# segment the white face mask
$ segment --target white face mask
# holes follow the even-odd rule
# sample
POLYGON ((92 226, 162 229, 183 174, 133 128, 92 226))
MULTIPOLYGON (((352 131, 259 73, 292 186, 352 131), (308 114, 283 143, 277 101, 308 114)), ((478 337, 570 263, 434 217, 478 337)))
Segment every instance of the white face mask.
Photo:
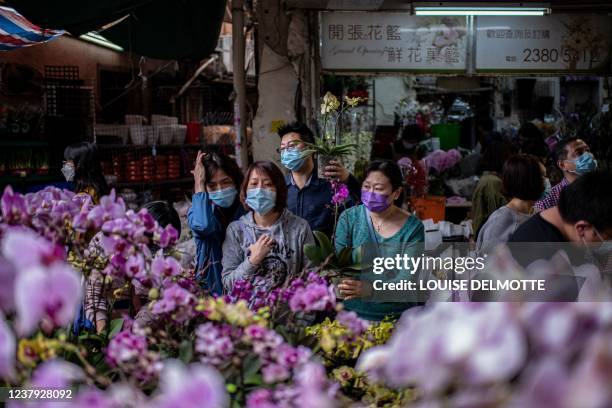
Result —
POLYGON ((67 181, 70 182, 74 180, 75 172, 75 167, 67 163, 65 164, 64 164, 61 170, 62 173, 67 181))

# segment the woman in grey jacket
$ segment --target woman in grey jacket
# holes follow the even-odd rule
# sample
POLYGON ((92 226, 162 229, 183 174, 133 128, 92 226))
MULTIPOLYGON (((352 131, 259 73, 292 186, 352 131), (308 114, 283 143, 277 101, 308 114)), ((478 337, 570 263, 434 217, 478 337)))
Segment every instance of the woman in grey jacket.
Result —
POLYGON ((225 291, 230 292, 237 280, 249 280, 258 288, 269 291, 282 285, 287 279, 297 275, 308 266, 303 249, 305 244, 315 242, 307 221, 294 215, 287 210, 287 187, 283 174, 274 163, 266 161, 252 163, 247 172, 240 194, 242 202, 249 212, 229 225, 222 249, 222 279, 225 291))
POLYGON ((506 243, 521 224, 531 217, 535 201, 541 197, 545 191, 545 183, 546 171, 544 167, 535 156, 521 154, 509 158, 503 166, 502 175, 503 191, 510 201, 492 213, 482 227, 477 237, 477 251, 481 256, 489 252, 501 243, 506 243))

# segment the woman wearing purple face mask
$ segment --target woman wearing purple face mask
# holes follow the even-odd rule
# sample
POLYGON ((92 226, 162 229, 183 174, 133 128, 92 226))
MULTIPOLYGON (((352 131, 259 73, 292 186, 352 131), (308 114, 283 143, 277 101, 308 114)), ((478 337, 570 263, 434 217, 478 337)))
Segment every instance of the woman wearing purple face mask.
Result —
MULTIPOLYGON (((397 255, 420 256, 423 246, 416 243, 424 243, 424 226, 415 216, 400 208, 403 202, 403 179, 401 171, 397 165, 390 161, 374 161, 366 170, 366 177, 363 183, 361 199, 363 204, 344 211, 339 219, 335 235, 336 252, 340 252, 344 248, 352 248, 354 261, 362 255, 362 264, 377 265, 376 258, 396 258, 397 255)), ((415 304, 407 299, 398 301, 398 292, 387 299, 388 293, 379 290, 381 282, 391 282, 400 278, 405 271, 396 276, 385 272, 379 273, 373 269, 373 273, 365 273, 359 278, 343 279, 338 286, 339 294, 344 297, 345 308, 356 312, 362 318, 376 321, 381 320, 386 316, 398 316, 407 308, 415 304)))

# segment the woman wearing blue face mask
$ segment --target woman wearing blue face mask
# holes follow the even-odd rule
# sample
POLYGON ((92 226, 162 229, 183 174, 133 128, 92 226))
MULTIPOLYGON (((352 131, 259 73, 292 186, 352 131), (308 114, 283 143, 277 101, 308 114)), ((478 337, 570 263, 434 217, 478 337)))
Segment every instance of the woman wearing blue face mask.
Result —
POLYGON ((192 198, 192 205, 188 213, 188 222, 196 244, 197 252, 196 274, 201 284, 214 294, 219 295, 223 292, 221 273, 222 245, 228 225, 242 216, 245 212, 240 202, 238 191, 243 179, 242 173, 234 160, 222 154, 206 154, 198 151, 195 168, 192 172, 195 180, 194 194, 192 198))
POLYGON ((265 293, 284 284, 286 280, 299 274, 308 265, 302 249, 305 244, 314 242, 312 233, 307 221, 294 215, 287 209, 287 187, 283 174, 273 162, 262 161, 253 163, 249 168, 240 192, 241 201, 249 212, 229 225, 223 246, 222 277, 225 290, 230 292, 237 280, 249 280, 257 290, 265 293))

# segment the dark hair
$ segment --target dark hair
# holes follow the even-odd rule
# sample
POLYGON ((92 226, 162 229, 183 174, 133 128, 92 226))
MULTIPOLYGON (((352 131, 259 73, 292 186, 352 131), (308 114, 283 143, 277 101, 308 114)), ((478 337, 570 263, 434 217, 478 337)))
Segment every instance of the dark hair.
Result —
MULTIPOLYGON (((389 160, 378 160, 369 164, 365 171, 365 179, 371 172, 378 171, 384 174, 389 180, 392 186, 393 192, 403 187, 404 179, 400 167, 395 163, 389 160)), ((403 189, 400 195, 397 200, 395 200, 394 204, 400 207, 404 201, 404 193, 403 189)))
POLYGON ((555 161, 563 160, 567 159, 568 152, 567 149, 570 145, 578 140, 578 138, 576 137, 569 137, 558 142, 556 146, 555 147, 555 161))
POLYGON ((263 172, 269 176, 273 183, 276 189, 276 202, 273 211, 280 212, 287 207, 287 199, 288 191, 284 175, 283 174, 276 164, 270 161, 257 161, 250 165, 245 175, 245 177, 240 190, 240 198, 246 210, 252 209, 246 204, 246 199, 249 180, 253 171, 256 170, 263 172))
POLYGON ((80 192, 89 187, 93 187, 100 196, 105 195, 109 193, 109 189, 105 179, 103 173, 96 144, 88 142, 80 142, 66 147, 64 151, 64 159, 74 161, 75 169, 74 183, 76 192, 80 192))
POLYGON ((285 135, 289 133, 295 133, 299 134, 302 141, 308 143, 315 143, 314 135, 311 129, 305 124, 301 122, 295 122, 283 125, 278 131, 278 135, 282 138, 285 135))
POLYGON ((512 146, 508 143, 504 141, 494 141, 488 145, 483 154, 481 161, 481 171, 490 171, 498 173, 501 173, 503 166, 506 161, 513 153, 512 146))
POLYGON ((205 168, 206 180, 210 180, 214 173, 219 169, 225 172, 232 180, 236 188, 239 189, 243 181, 243 177, 242 172, 235 160, 224 154, 213 152, 209 152, 204 156, 203 163, 205 168))
POLYGON ((177 230, 179 238, 181 234, 181 222, 178 214, 174 207, 170 205, 164 201, 153 201, 145 204, 140 208, 146 209, 149 213, 157 222, 161 227, 165 227, 169 224, 173 226, 177 230))
POLYGON ((508 197, 513 198, 515 197, 527 201, 535 201, 540 198, 545 188, 540 162, 536 156, 520 154, 510 157, 503 166, 502 177, 504 192, 508 197))
POLYGON ((575 223, 582 220, 590 223, 601 233, 612 228, 612 181, 612 173, 605 171, 596 171, 581 176, 562 190, 558 204, 558 209, 563 220, 568 223, 575 223))

